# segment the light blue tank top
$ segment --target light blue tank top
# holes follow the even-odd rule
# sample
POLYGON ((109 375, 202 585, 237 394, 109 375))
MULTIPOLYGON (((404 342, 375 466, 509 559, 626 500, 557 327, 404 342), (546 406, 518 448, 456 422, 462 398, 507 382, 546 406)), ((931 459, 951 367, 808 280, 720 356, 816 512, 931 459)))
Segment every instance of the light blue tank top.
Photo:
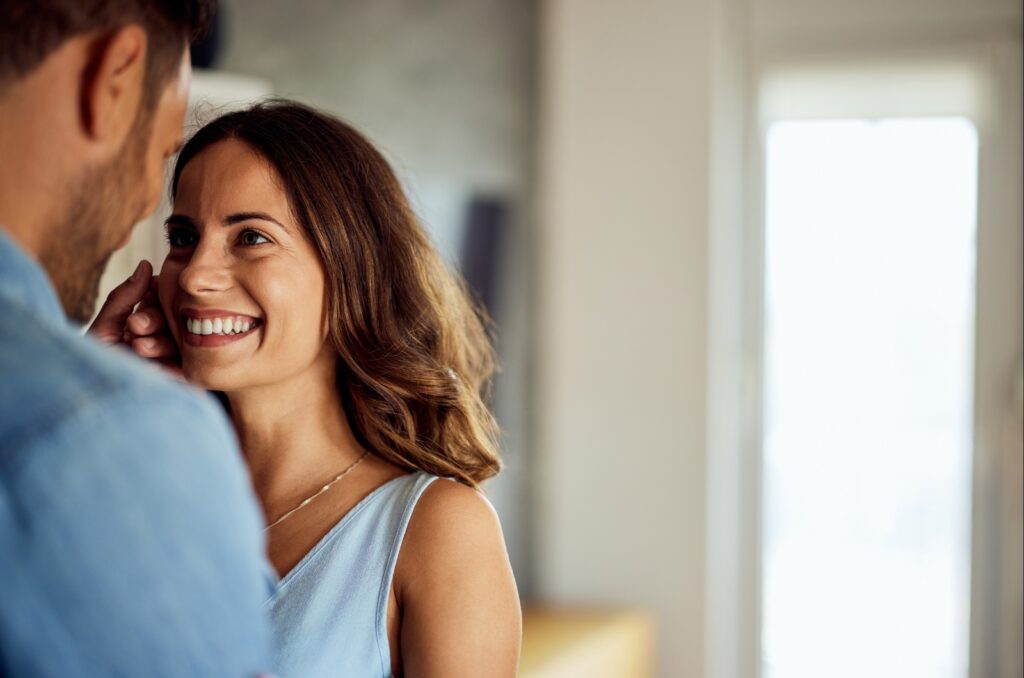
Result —
POLYGON ((391 677, 391 658, 386 625, 389 594, 400 547, 417 501, 436 476, 415 472, 389 481, 369 494, 345 515, 300 562, 280 581, 277 590, 266 605, 271 619, 274 641, 274 669, 280 678, 391 677))

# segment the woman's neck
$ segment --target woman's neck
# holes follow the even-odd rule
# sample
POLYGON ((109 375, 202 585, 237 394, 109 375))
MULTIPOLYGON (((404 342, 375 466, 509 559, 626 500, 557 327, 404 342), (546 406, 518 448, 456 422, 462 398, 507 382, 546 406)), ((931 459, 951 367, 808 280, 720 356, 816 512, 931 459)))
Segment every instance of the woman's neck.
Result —
POLYGON ((348 423, 334 378, 312 379, 306 376, 281 383, 227 394, 232 419, 251 475, 254 488, 268 517, 272 517, 314 491, 360 457, 365 451, 358 443, 348 423))

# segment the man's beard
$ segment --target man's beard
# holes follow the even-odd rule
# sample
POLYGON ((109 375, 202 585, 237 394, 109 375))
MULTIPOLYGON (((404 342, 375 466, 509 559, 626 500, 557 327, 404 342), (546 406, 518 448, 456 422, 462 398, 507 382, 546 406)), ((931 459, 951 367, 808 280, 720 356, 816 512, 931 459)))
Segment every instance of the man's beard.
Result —
POLYGON ((113 252, 130 232, 131 227, 142 215, 145 189, 143 185, 144 155, 149 125, 135 125, 120 156, 105 166, 90 172, 71 191, 68 209, 59 224, 54 224, 39 259, 49 274, 65 312, 70 320, 79 324, 85 324, 94 313, 100 280, 113 252))

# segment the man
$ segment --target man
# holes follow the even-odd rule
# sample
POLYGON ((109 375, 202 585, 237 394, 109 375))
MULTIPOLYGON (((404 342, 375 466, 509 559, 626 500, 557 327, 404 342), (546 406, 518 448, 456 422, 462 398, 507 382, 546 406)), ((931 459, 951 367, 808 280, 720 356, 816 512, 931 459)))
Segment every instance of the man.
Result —
MULTIPOLYGON (((260 517, 229 425, 208 398, 170 380, 125 352, 101 346, 66 322, 83 323, 93 312, 99 279, 111 252, 128 240, 132 225, 155 209, 166 160, 180 145, 189 82, 188 37, 208 21, 213 8, 200 0, 0 0, 0 586, 0 676, 252 676, 267 669, 267 627, 261 610, 268 591, 260 517)), ((152 271, 145 264, 118 294, 141 298, 152 271)))

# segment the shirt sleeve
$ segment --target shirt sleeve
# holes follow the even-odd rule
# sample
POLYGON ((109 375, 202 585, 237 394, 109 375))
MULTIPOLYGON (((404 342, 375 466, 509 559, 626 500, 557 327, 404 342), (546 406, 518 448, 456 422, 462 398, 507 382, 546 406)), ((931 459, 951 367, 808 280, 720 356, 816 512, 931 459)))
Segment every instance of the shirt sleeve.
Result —
POLYGON ((212 400, 171 384, 122 386, 105 395, 69 404, 53 421, 4 455, 0 477, 0 578, 6 590, 0 598, 0 673, 45 676, 251 676, 270 672, 268 627, 263 609, 268 594, 261 518, 233 434, 212 400))

